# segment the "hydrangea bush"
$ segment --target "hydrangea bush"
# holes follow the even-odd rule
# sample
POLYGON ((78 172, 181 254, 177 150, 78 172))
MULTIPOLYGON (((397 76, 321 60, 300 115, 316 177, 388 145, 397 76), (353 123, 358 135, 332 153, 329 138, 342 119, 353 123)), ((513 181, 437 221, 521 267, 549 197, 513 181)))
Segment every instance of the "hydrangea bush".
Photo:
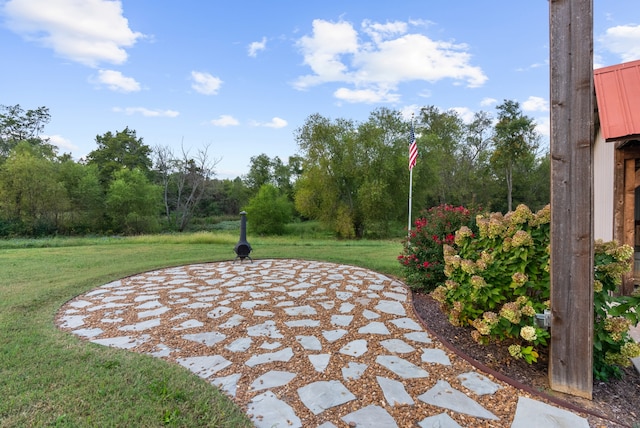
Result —
MULTIPOLYGON (((542 349, 548 346, 549 332, 535 324, 535 315, 549 308, 550 282, 549 268, 550 254, 550 206, 546 207, 534 214, 524 205, 519 205, 516 210, 505 215, 494 213, 488 216, 480 215, 476 216, 477 235, 467 226, 461 227, 455 234, 453 244, 445 243, 443 247, 445 281, 432 292, 432 296, 438 301, 452 324, 472 327, 472 336, 478 343, 501 342, 507 346, 512 357, 532 363, 536 362, 542 349)), ((613 293, 621 283, 622 274, 630 270, 633 251, 631 247, 617 244, 597 242, 595 247, 594 318, 594 375, 599 380, 621 375, 620 367, 629 364, 629 358, 640 354, 640 347, 627 335, 630 325, 637 324, 639 297, 614 297, 613 293)))
POLYGON ((427 292, 431 291, 445 280, 444 267, 443 244, 451 245, 454 240, 454 232, 463 226, 474 227, 474 218, 479 209, 470 209, 460 206, 455 206, 444 204, 423 211, 414 223, 414 227, 410 232, 402 254, 398 256, 398 260, 404 268, 404 272, 407 283, 412 289, 427 292))
POLYGON ((628 334, 630 327, 636 325, 640 319, 640 294, 637 290, 632 296, 616 296, 623 275, 630 271, 633 254, 633 249, 627 245, 620 246, 615 242, 605 242, 598 240, 595 244, 594 255, 595 259, 594 296, 594 376, 598 379, 607 379, 611 377, 621 377, 621 368, 630 365, 630 359, 640 355, 640 344, 634 342, 628 334))

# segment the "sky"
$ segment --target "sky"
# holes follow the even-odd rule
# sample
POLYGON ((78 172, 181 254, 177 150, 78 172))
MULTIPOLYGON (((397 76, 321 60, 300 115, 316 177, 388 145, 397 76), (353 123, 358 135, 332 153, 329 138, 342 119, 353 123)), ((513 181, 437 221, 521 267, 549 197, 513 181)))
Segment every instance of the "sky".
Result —
MULTIPOLYGON (((549 0, 461 0, 453 2, 414 0, 388 1, 362 1, 236 0, 232 1, 158 0, 0 0, 0 105, 19 105, 26 110, 46 106, 52 118, 43 133, 63 152, 80 160, 97 147, 96 136, 129 128, 150 147, 170 147, 178 157, 183 151, 193 156, 204 149, 215 163, 216 178, 231 179, 248 173, 251 157, 263 154, 283 160, 298 153, 295 133, 312 114, 364 122, 373 110, 383 107, 401 111, 407 120, 423 106, 435 106, 443 111, 454 110, 467 120, 480 109, 495 115, 497 106, 507 99, 519 102, 524 113, 536 120, 540 134, 549 139, 549 0)), ((637 0, 594 0, 594 68, 640 59, 640 5, 637 0)))

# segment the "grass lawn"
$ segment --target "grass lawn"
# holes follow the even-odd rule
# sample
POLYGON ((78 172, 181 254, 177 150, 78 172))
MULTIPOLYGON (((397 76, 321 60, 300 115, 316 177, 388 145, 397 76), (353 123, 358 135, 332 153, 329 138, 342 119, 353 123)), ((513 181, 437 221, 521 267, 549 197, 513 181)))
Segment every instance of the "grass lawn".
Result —
MULTIPOLYGON (((87 343, 57 329, 54 324, 55 314, 62 304, 79 294, 116 279, 157 268, 203 262, 233 259, 237 234, 221 232, 122 238, 91 238, 0 241, 0 427, 52 426, 57 427, 95 426, 100 427, 125 426, 243 427, 251 425, 244 413, 215 388, 186 369, 149 356, 87 343)), ((356 265, 392 275, 401 275, 400 266, 396 259, 403 249, 400 241, 337 241, 328 239, 250 238, 253 258, 295 258, 326 261, 356 265)))

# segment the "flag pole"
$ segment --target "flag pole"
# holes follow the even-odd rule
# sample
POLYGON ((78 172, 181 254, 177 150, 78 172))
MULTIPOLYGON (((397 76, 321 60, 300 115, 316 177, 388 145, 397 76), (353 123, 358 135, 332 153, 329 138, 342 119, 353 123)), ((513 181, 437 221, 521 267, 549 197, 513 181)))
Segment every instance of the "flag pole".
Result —
MULTIPOLYGON (((411 122, 411 126, 409 148, 409 162, 410 178, 409 187, 408 210, 408 241, 411 237, 412 215, 412 183, 413 167, 415 164, 415 158, 413 154, 412 147, 415 143, 414 118, 414 116, 412 112, 411 122)), ((416 157, 417 155, 417 147, 416 150, 416 157)))
POLYGON ((408 205, 408 239, 410 238, 411 234, 411 230, 412 220, 411 222, 412 214, 412 178, 413 170, 411 167, 410 172, 409 194, 408 205))

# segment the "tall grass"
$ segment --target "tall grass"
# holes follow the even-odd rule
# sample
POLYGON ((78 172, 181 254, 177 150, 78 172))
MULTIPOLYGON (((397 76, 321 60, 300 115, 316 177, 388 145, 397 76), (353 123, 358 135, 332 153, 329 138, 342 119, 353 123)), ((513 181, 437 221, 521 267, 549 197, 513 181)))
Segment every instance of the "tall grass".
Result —
MULTIPOLYGON (((87 343, 57 329, 54 318, 60 306, 73 297, 112 280, 147 270, 184 264, 233 259, 237 233, 218 232, 117 238, 60 238, 0 241, 0 427, 49 426, 194 426, 242 427, 251 425, 243 412, 208 383, 181 367, 147 356, 87 343)), ((293 258, 322 260, 361 266, 392 275, 400 275, 400 267, 395 258, 403 250, 399 241, 338 241, 326 239, 301 239, 292 235, 279 238, 248 237, 253 248, 252 258, 293 258)))

